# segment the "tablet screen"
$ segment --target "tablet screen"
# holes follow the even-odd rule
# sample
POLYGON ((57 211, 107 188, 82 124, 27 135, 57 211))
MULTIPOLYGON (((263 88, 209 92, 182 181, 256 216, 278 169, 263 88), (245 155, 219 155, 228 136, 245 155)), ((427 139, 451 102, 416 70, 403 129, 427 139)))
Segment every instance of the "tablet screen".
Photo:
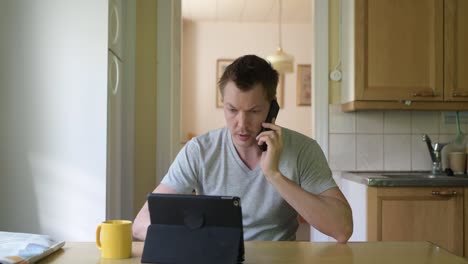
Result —
POLYGON ((202 217, 204 221, 204 225, 211 226, 242 227, 242 216, 240 198, 232 196, 219 196, 197 195, 171 194, 155 194, 153 193, 148 196, 148 203, 150 214, 151 224, 180 225, 185 225, 189 217, 193 219, 197 217, 202 217))

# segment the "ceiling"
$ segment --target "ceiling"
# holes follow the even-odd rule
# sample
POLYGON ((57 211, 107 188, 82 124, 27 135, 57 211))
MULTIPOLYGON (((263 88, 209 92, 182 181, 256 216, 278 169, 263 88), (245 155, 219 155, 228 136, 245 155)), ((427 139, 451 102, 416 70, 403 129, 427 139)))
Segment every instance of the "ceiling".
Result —
MULTIPOLYGON (((279 0, 182 0, 182 15, 184 19, 196 21, 225 22, 236 22, 240 23, 244 22, 255 23, 278 23, 278 12, 279 0)), ((282 23, 311 23, 312 3, 313 0, 284 0, 282 3, 282 23)))

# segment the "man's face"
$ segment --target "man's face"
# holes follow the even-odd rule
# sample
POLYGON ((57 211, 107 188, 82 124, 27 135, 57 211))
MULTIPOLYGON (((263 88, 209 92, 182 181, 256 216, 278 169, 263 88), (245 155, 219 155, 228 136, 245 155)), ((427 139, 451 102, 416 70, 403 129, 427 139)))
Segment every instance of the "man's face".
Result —
POLYGON ((249 91, 243 91, 237 88, 234 82, 231 81, 226 84, 224 91, 224 113, 227 126, 231 133, 235 147, 238 148, 246 148, 258 145, 255 138, 261 129, 261 125, 265 120, 269 109, 270 103, 266 98, 264 88, 259 84, 249 91))

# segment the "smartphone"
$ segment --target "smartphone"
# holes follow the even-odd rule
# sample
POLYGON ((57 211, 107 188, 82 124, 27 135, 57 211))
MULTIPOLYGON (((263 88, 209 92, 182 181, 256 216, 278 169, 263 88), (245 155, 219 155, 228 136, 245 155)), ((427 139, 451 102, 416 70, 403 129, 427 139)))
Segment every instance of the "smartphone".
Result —
MULTIPOLYGON (((275 118, 275 121, 278 114, 280 108, 277 101, 273 99, 270 105, 269 111, 266 118, 265 123, 271 123, 275 118)), ((266 151, 267 149, 267 144, 265 143, 261 144, 263 145, 259 145, 259 147, 262 151, 266 151)), ((262 125, 261 131, 260 130, 259 135, 261 132, 271 130, 272 129, 266 128, 265 129, 262 125)))

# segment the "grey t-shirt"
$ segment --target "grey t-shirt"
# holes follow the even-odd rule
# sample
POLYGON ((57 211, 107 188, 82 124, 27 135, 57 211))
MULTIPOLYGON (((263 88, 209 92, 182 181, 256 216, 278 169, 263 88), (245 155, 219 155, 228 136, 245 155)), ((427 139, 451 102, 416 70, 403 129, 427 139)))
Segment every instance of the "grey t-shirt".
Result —
MULTIPOLYGON (((195 189, 197 194, 236 196, 240 197, 242 209, 245 240, 295 240, 295 233, 298 227, 297 212, 285 201, 271 184, 265 178, 259 164, 252 170, 247 167, 238 155, 232 140, 230 132, 227 128, 221 128, 196 137, 189 141, 179 153, 162 181, 166 185, 180 193, 190 193, 195 189)), ((315 140, 294 131, 282 128, 284 148, 280 160, 279 169, 283 175, 296 183, 310 193, 317 194, 336 186, 323 153, 315 140)))

